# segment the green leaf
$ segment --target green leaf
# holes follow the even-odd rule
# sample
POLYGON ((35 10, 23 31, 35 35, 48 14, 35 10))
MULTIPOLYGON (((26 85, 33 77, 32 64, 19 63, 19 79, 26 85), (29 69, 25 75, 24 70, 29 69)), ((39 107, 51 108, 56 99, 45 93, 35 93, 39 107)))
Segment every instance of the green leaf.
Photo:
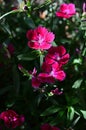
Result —
POLYGON ((73 86, 71 87, 76 89, 80 87, 82 82, 83 82, 83 79, 81 78, 77 80, 76 80, 73 85, 73 86))
POLYGON ((73 120, 74 116, 74 109, 71 105, 69 108, 68 106, 67 118, 69 120, 73 120))
POLYGON ((56 42, 54 40, 52 43, 53 46, 57 46, 56 42))
POLYGON ((17 56, 18 60, 29 61, 34 60, 36 58, 36 54, 32 53, 27 53, 29 54, 21 54, 17 56))
POLYGON ((80 118, 80 116, 79 116, 73 121, 72 126, 73 127, 77 124, 80 118))
POLYGON ((9 91, 10 91, 10 88, 11 90, 13 86, 6 86, 8 87, 1 88, 0 91, 0 96, 4 94, 9 91))
POLYGON ((85 120, 86 118, 86 111, 84 110, 80 110, 84 118, 85 120))
POLYGON ((50 107, 44 111, 41 115, 42 116, 47 116, 58 112, 58 110, 59 112, 61 108, 58 108, 58 106, 54 106, 50 107))
POLYGON ((30 17, 25 17, 24 20, 28 27, 30 27, 32 29, 33 28, 34 30, 35 26, 35 25, 33 21, 30 17))
POLYGON ((73 64, 82 64, 82 59, 80 58, 76 58, 75 60, 74 58, 73 64))

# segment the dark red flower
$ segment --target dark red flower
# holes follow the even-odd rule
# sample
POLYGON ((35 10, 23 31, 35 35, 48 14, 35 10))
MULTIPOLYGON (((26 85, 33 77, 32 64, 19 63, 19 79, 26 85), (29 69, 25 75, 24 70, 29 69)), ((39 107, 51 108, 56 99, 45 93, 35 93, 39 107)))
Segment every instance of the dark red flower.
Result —
POLYGON ((50 64, 47 64, 47 62, 44 62, 42 66, 43 73, 40 74, 42 78, 44 77, 47 81, 47 77, 50 78, 48 77, 52 77, 50 79, 52 80, 49 81, 48 79, 48 84, 50 82, 50 84, 53 80, 54 82, 54 79, 61 81, 63 81, 65 79, 66 75, 64 71, 60 69, 59 64, 55 63, 51 65, 52 64, 48 65, 50 64), (46 76, 46 75, 47 75, 48 76, 46 76))
POLYGON ((60 95, 64 92, 61 91, 60 92, 58 88, 54 88, 56 89, 51 90, 52 93, 56 95, 60 95))
POLYGON ((65 50, 64 46, 59 46, 57 47, 52 47, 48 50, 48 54, 46 55, 45 60, 48 64, 58 63, 59 65, 60 66, 61 66, 67 63, 70 57, 71 56, 67 53, 66 52, 66 48, 65 50))
POLYGON ((15 50, 13 44, 9 43, 11 44, 8 44, 7 48, 11 55, 13 55, 15 50))
POLYGON ((52 126, 47 123, 45 125, 44 123, 41 127, 41 130, 60 130, 58 127, 52 126))
POLYGON ((53 33, 48 31, 47 28, 40 26, 39 27, 33 30, 29 30, 26 35, 29 41, 28 44, 29 47, 37 50, 39 49, 40 50, 45 50, 49 49, 52 45, 51 43, 52 43, 55 37, 53 33))
POLYGON ((10 128, 16 128, 18 126, 22 125, 22 124, 24 121, 25 120, 23 115, 21 115, 19 116, 15 111, 11 110, 9 110, 2 112, 0 115, 0 119, 2 119, 7 127, 10 128))
POLYGON ((71 17, 76 14, 76 12, 75 5, 71 3, 68 4, 64 3, 62 4, 61 5, 59 11, 56 12, 56 16, 64 18, 68 18, 67 19, 71 17))
POLYGON ((54 83, 54 81, 55 81, 53 76, 47 73, 40 73, 38 76, 39 79, 41 83, 54 83))
POLYGON ((37 75, 37 71, 35 67, 31 73, 32 75, 32 87, 35 88, 39 88, 39 87, 41 84, 41 82, 37 75))

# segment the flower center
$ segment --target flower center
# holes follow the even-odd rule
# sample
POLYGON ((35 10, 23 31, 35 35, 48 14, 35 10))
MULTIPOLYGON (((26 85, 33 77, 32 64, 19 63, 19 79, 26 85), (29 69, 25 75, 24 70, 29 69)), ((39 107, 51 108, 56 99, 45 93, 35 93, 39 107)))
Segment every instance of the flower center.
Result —
POLYGON ((43 37, 39 34, 37 38, 38 43, 41 44, 44 42, 44 37, 43 37))

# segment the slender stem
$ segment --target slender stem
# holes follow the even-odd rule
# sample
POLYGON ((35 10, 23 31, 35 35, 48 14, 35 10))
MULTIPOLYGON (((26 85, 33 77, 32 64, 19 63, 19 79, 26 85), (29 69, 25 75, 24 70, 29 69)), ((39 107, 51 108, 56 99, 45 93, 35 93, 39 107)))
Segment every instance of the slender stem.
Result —
POLYGON ((51 4, 51 1, 47 0, 49 1, 45 1, 45 3, 36 7, 33 9, 34 11, 38 9, 48 5, 51 4))
POLYGON ((0 20, 9 15, 10 14, 16 13, 19 12, 23 12, 23 10, 13 10, 11 11, 10 11, 6 13, 0 17, 0 20))
POLYGON ((40 58, 40 68, 42 66, 43 62, 43 55, 41 53, 40 58))

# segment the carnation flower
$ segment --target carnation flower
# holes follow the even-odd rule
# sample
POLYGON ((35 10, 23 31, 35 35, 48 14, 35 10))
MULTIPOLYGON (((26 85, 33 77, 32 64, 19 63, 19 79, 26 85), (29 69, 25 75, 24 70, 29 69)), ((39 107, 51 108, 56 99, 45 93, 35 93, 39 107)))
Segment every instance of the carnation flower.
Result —
POLYGON ((56 16, 64 18, 68 18, 67 19, 71 17, 76 14, 76 12, 75 5, 71 3, 69 4, 64 3, 62 4, 61 5, 59 11, 56 12, 56 16))
POLYGON ((7 48, 11 55, 13 55, 15 50, 13 44, 9 43, 11 44, 8 44, 7 48))
POLYGON ((46 55, 45 60, 48 64, 51 64, 56 63, 60 65, 58 66, 61 66, 65 64, 69 61, 70 56, 67 52, 66 54, 66 48, 65 50, 64 46, 60 46, 56 47, 52 47, 48 50, 48 54, 46 55))
POLYGON ((31 48, 38 50, 45 50, 49 49, 52 45, 51 43, 52 43, 55 37, 55 35, 51 32, 48 31, 45 27, 39 26, 39 27, 33 30, 29 30, 26 35, 27 35, 27 37, 29 41, 28 42, 28 46, 31 48))
POLYGON ((42 84, 41 83, 37 75, 37 71, 35 67, 33 70, 33 72, 31 72, 32 76, 32 87, 35 88, 40 88, 38 87, 42 84))
POLYGON ((60 130, 58 127, 52 126, 47 123, 45 125, 44 123, 41 127, 41 130, 60 130))
POLYGON ((56 80, 63 81, 65 79, 66 75, 64 71, 60 69, 60 68, 58 64, 55 64, 55 63, 51 65, 49 65, 47 62, 44 62, 42 66, 43 73, 42 73, 39 75, 42 78, 46 76, 46 81, 48 80, 48 84, 49 82, 51 83, 52 82, 52 84, 55 78, 56 80), (49 80, 47 78, 52 77, 50 78, 51 80, 49 80), (40 75, 41 75, 41 76, 40 75), (46 75, 47 75, 47 76, 46 75))
POLYGON ((22 115, 19 116, 15 111, 11 110, 9 110, 2 112, 0 115, 0 119, 2 119, 7 127, 10 128, 16 128, 18 126, 22 125, 22 124, 24 121, 24 116, 22 115))

